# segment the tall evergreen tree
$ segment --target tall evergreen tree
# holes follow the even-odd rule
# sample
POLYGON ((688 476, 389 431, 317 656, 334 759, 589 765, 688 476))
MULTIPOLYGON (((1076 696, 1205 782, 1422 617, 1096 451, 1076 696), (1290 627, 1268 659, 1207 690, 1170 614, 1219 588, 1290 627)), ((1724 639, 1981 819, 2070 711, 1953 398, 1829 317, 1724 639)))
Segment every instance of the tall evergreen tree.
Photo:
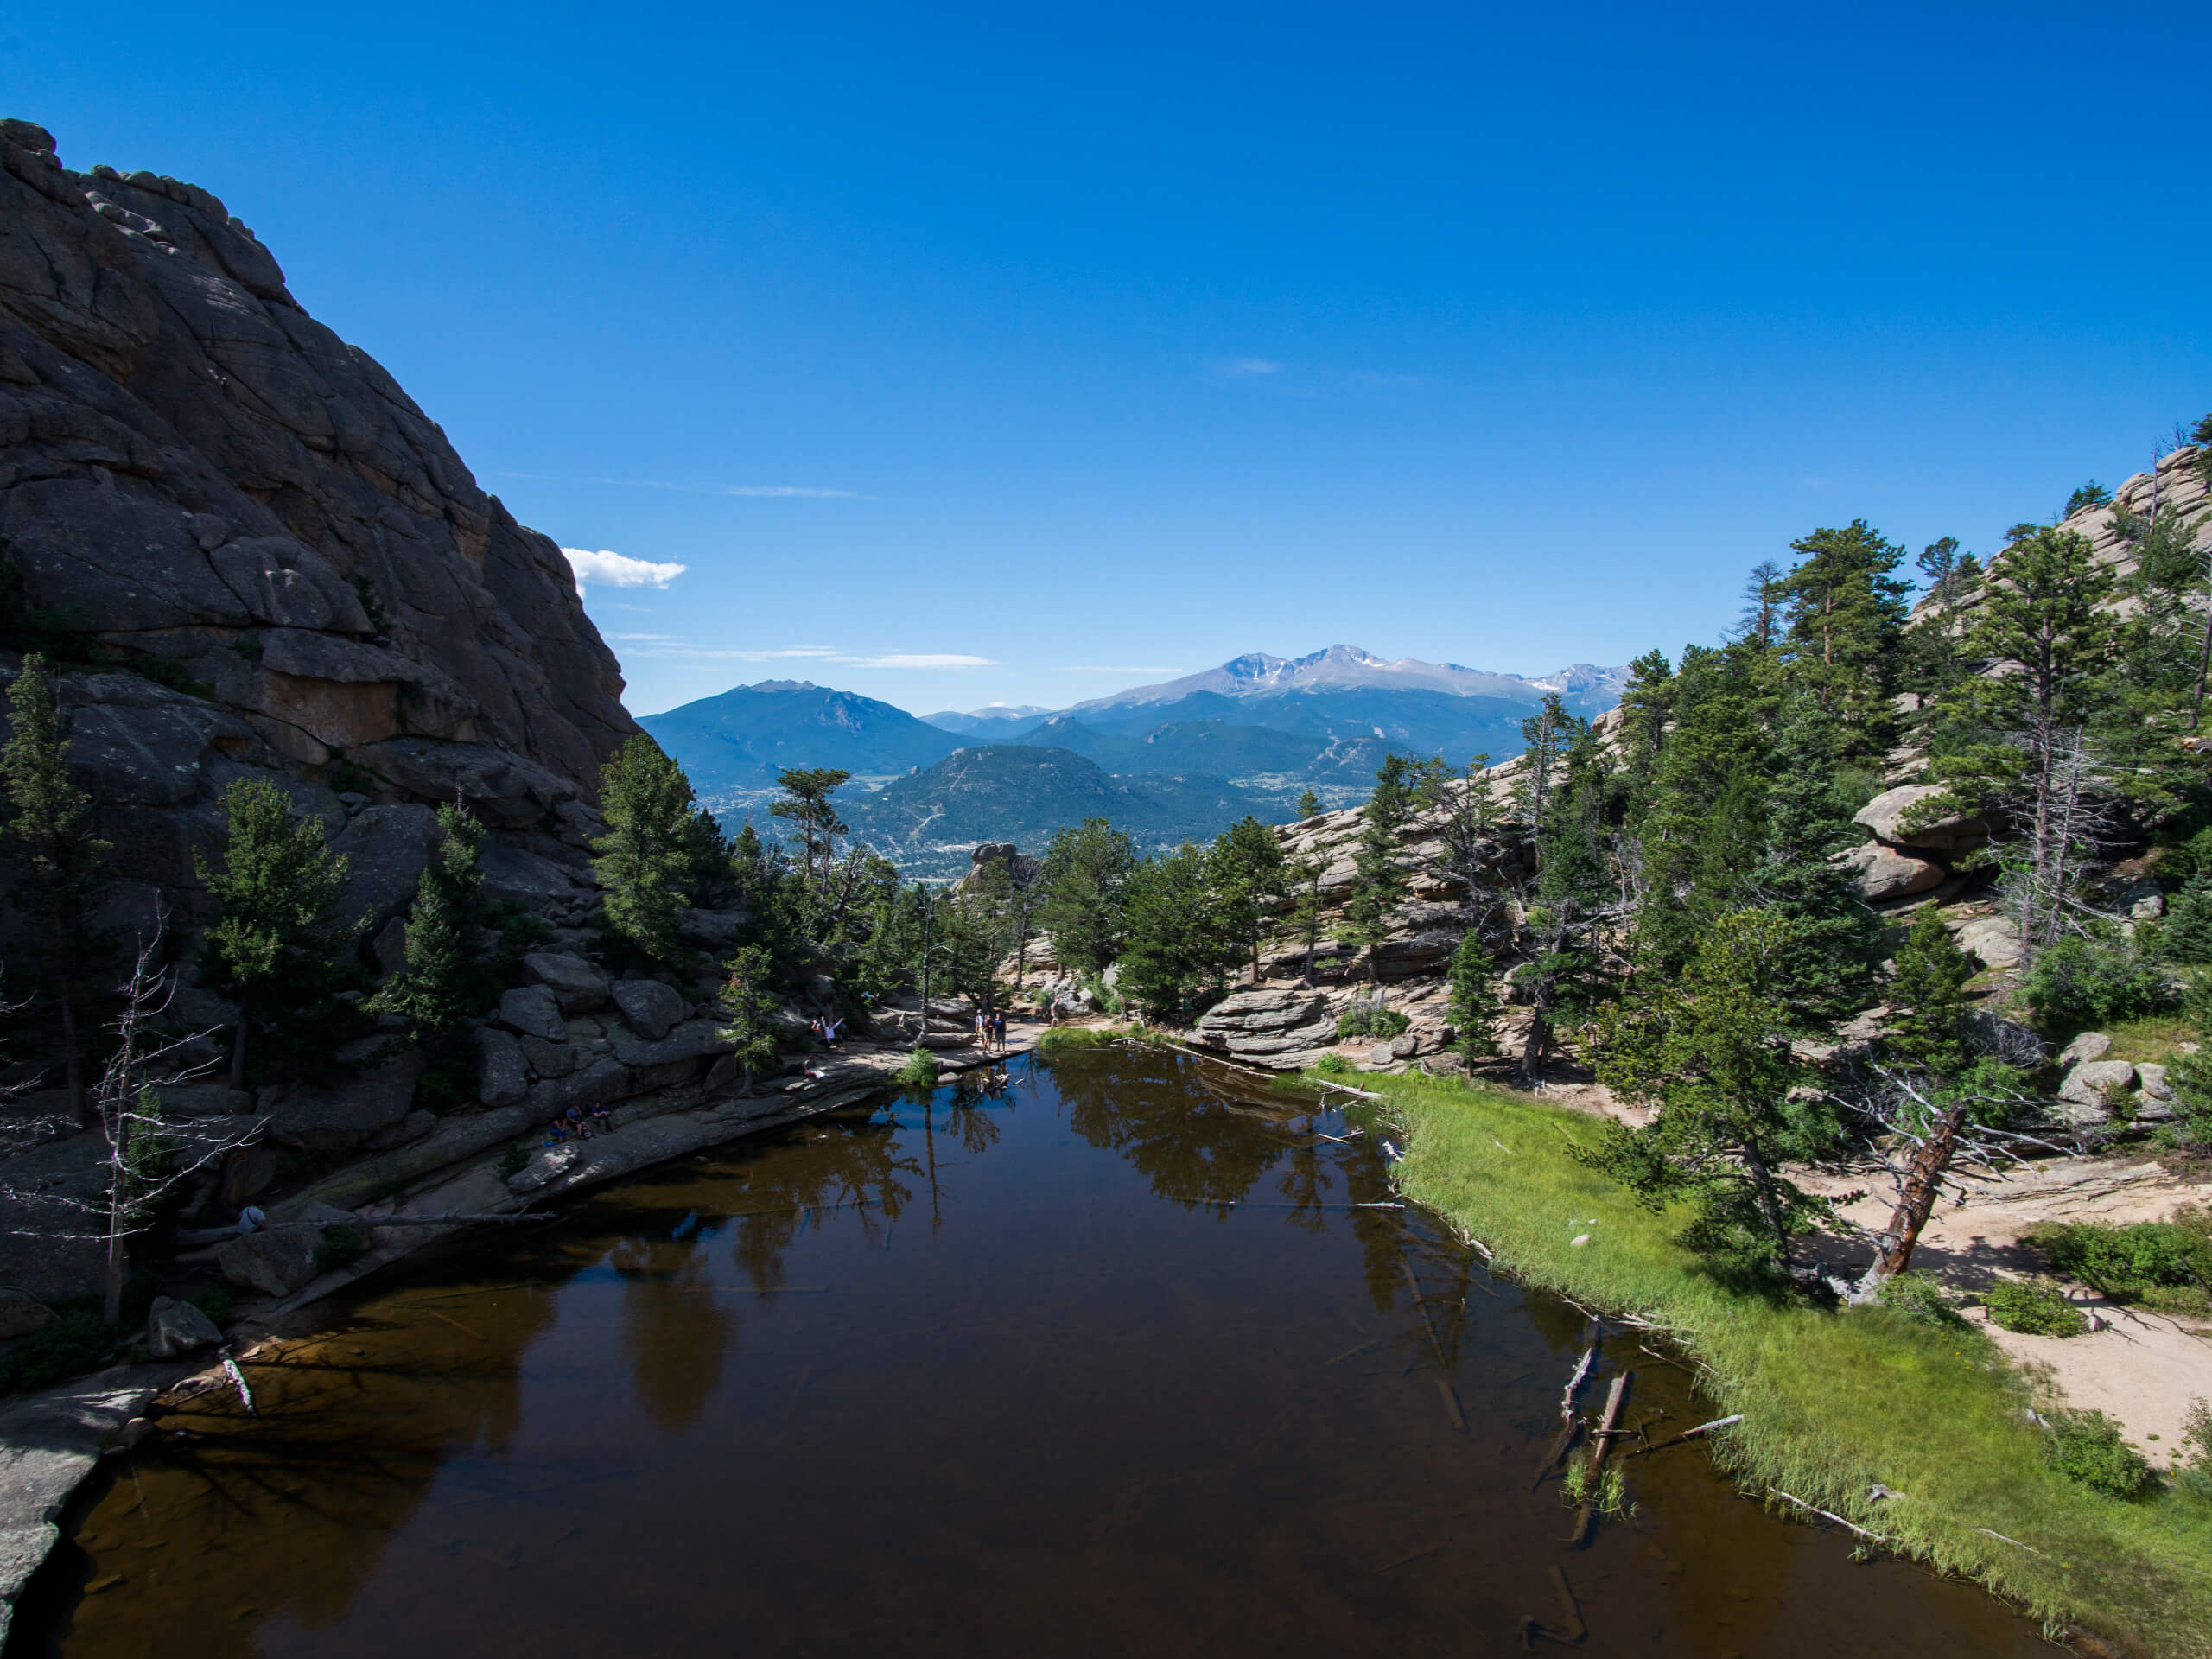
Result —
POLYGON ((222 798, 226 835, 219 868, 195 851, 194 862, 200 880, 221 906, 221 914, 204 935, 210 966, 234 991, 242 1013, 233 1033, 228 1082, 233 1090, 245 1087, 249 1029, 264 1022, 275 1005, 297 1006, 329 982, 338 961, 366 925, 366 915, 347 923, 337 912, 350 861, 328 846, 322 822, 312 813, 296 814, 290 796, 267 778, 234 779, 222 798))
POLYGON ((716 999, 724 1016, 718 1033, 733 1045, 733 1053, 740 1070, 740 1094, 749 1094, 755 1073, 775 1063, 777 1046, 772 1016, 777 1003, 773 988, 778 975, 766 947, 757 944, 742 945, 726 965, 726 979, 716 999))
POLYGON ((1121 988, 1148 1010, 1181 1023, 1195 1014, 1221 984, 1224 974, 1241 953, 1241 944, 1220 925, 1218 894, 1211 879, 1205 851, 1187 842, 1176 849, 1139 866, 1128 883, 1128 935, 1122 957, 1121 988))
POLYGON ((1272 830, 1249 814, 1215 840, 1208 855, 1208 875, 1213 893, 1217 924, 1248 958, 1252 984, 1259 983, 1260 950, 1265 925, 1286 893, 1285 857, 1280 842, 1272 830))
POLYGON ((1452 1029, 1452 1052, 1469 1061, 1496 1057, 1500 1052, 1494 1033, 1502 1008, 1495 987, 1495 972, 1491 955, 1479 933, 1470 928, 1455 950, 1448 972, 1447 1016, 1452 1029))
POLYGON ((483 878, 479 861, 484 827, 463 805, 449 802, 438 809, 439 841, 420 876, 404 925, 404 963, 366 1004, 371 1012, 399 1014, 429 1033, 449 1032, 476 1010, 472 992, 483 977, 470 957, 466 934, 478 907, 483 878))
POLYGON ((783 793, 769 808, 772 816, 798 823, 801 832, 805 874, 820 888, 827 888, 830 870, 836 860, 836 842, 849 828, 838 816, 832 798, 836 789, 849 780, 851 773, 837 768, 784 769, 779 770, 778 783, 783 793))
POLYGON ((85 1067, 85 1011, 97 992, 93 976, 103 945, 92 925, 92 912, 105 889, 111 846, 92 832, 92 800, 69 780, 66 760, 69 732, 45 658, 34 652, 26 656, 8 695, 10 734, 0 757, 8 811, 0 840, 21 863, 15 899, 31 927, 34 971, 42 999, 54 1009, 60 1033, 66 1085, 73 1117, 80 1125, 90 1122, 91 1111, 85 1067))
POLYGON ((1696 1217, 1682 1236, 1690 1247, 1764 1274, 1787 1271, 1798 1239, 1831 1213, 1827 1202, 1803 1191, 1783 1173, 1788 1163, 1817 1155, 1833 1137, 1833 1124, 1821 1107, 1792 1093, 1802 1071, 1788 1044, 1795 1018, 1777 990, 1777 968, 1794 944, 1795 928, 1770 912, 1749 909, 1718 918, 1677 979, 1657 995, 1600 1014, 1594 1043, 1599 1077, 1624 1100, 1657 1110, 1642 1128, 1615 1122, 1582 1160, 1620 1180, 1653 1209, 1687 1200, 1696 1217))
POLYGON ((1139 862, 1128 834, 1114 829, 1106 818, 1092 817, 1077 826, 1058 830, 1046 846, 1040 878, 1043 897, 1038 918, 1051 937, 1058 961, 1080 972, 1101 974, 1119 957, 1128 932, 1128 886, 1139 862))
POLYGON ((1414 765, 1405 757, 1391 753, 1377 771, 1376 786, 1363 810, 1363 827, 1353 856, 1353 887, 1345 907, 1348 938, 1365 948, 1370 983, 1378 981, 1376 954, 1409 887, 1408 876, 1399 860, 1402 842, 1415 806, 1414 765))
POLYGON ((601 806, 607 831, 593 842, 593 869, 604 891, 607 923, 613 931, 647 957, 664 958, 673 950, 681 912, 690 903, 697 846, 693 791, 681 767, 648 736, 641 734, 629 740, 601 770, 601 806))
POLYGON ((1840 529, 1819 529, 1791 545, 1802 557, 1779 584, 1786 602, 1787 634, 1783 644, 1791 679, 1812 690, 1823 709, 1840 716, 1868 753, 1886 750, 1891 735, 1890 701, 1896 689, 1910 583, 1895 575, 1904 550, 1884 538, 1862 519, 1840 529))

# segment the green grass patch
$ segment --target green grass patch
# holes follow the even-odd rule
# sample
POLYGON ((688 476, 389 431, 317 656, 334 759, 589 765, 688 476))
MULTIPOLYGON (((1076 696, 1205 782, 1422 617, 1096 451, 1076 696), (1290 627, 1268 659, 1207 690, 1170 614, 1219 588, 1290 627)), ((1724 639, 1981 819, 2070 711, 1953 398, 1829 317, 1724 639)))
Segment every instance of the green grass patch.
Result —
POLYGON ((892 1075, 893 1081, 906 1087, 922 1089, 932 1088, 938 1081, 940 1066, 934 1054, 926 1049, 916 1048, 892 1075))
POLYGON ((1134 1033, 1130 1030, 1086 1027, 1060 1027, 1051 1028, 1040 1034, 1035 1045, 1036 1052, 1046 1056, 1111 1046, 1130 1039, 1134 1033))
POLYGON ((2180 1057, 2175 1052, 2179 1044, 2196 1039, 2193 1023, 2185 1014, 2177 1012, 2113 1022, 2103 1029, 2113 1043, 2105 1058, 2135 1063, 2171 1064, 2180 1057))
POLYGON ((2030 1389, 1985 1338, 1886 1306, 1824 1310, 1719 1283, 1675 1238, 1687 1217, 1642 1210, 1622 1188, 1572 1160, 1569 1146, 1593 1142, 1601 1127, 1591 1118, 1483 1085, 1378 1075, 1370 1080, 1407 1133, 1400 1178, 1408 1196, 1458 1221, 1522 1281, 1661 1325, 1700 1369, 1702 1383, 1720 1409, 1745 1414, 1712 1449, 1723 1469, 1754 1495, 1778 1488, 1855 1520, 1905 1554, 1986 1584, 2050 1624, 2077 1623, 2165 1656, 2212 1656, 2212 1505, 2183 1482, 2131 1500, 2101 1494, 2061 1471, 2047 1446, 2051 1435, 2024 1415, 2030 1389), (1876 1503, 1869 1495, 1876 1482, 1905 1496, 1876 1503))

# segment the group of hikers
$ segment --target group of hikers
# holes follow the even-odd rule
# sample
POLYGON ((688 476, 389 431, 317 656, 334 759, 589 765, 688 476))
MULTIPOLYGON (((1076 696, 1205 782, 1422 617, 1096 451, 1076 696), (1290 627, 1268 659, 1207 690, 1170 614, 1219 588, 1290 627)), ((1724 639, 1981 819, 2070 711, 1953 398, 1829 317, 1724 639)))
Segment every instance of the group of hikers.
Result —
POLYGON ((1007 1017, 1002 1009, 977 1010, 973 1019, 978 1044, 987 1053, 1003 1054, 1007 1050, 1007 1017))
POLYGON ((573 1103, 548 1126, 548 1136, 542 1145, 550 1147, 571 1141, 588 1140, 612 1128, 610 1107, 602 1102, 593 1103, 588 1110, 573 1103))

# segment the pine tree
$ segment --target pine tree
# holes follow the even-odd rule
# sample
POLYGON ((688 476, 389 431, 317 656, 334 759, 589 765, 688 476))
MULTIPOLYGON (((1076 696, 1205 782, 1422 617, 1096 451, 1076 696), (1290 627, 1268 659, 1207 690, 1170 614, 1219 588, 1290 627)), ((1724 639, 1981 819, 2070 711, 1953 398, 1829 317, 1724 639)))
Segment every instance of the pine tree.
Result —
POLYGON ((1783 998, 1807 1020, 1840 1017, 1863 1005, 1872 991, 1874 969, 1882 953, 1881 922, 1865 903, 1851 869, 1836 862, 1836 855, 1859 842, 1863 835, 1835 788, 1836 753, 1847 743, 1812 696, 1801 692, 1786 699, 1774 732, 1766 797, 1764 847, 1747 888, 1795 930, 1796 943, 1778 970, 1783 998))
POLYGON ((1452 959, 1448 977, 1447 1016, 1453 1031, 1452 1052, 1470 1061, 1496 1057, 1500 1052, 1493 1033, 1502 1009, 1495 988, 1492 958, 1478 931, 1471 929, 1463 938, 1452 959))
POLYGON ((475 1010, 471 990, 483 976, 468 954, 466 931, 474 918, 483 881, 478 857, 485 828, 463 805, 448 803, 438 809, 439 841, 420 876, 404 925, 404 964, 365 1005, 371 1012, 398 1014, 429 1033, 448 1033, 475 1010))
POLYGON ((1791 679, 1812 690, 1823 709, 1845 720, 1856 741, 1868 753, 1878 753, 1888 747, 1891 718, 1889 706, 1899 671, 1910 582, 1893 575, 1904 559, 1904 550, 1885 539, 1862 519, 1842 529, 1819 529, 1791 545, 1802 557, 1778 586, 1787 602, 1784 651, 1791 679))
POLYGON ((242 1014, 233 1033, 229 1081, 233 1090, 245 1087, 248 1030, 261 1020, 275 997, 296 1003, 326 983, 342 952, 366 925, 365 915, 347 925, 336 915, 350 862, 328 847, 321 821, 310 812, 296 817, 291 798, 273 781, 259 778, 234 779, 222 798, 226 836, 219 868, 194 852, 199 879, 222 906, 220 916, 204 935, 211 966, 236 992, 242 1014))
POLYGON ((0 767, 9 812, 1 840, 23 861, 16 901, 31 925, 34 974, 60 1025, 66 1080, 72 1114, 79 1124, 91 1121, 85 1070, 84 1014, 96 990, 92 976, 104 944, 92 926, 92 914, 105 888, 111 845, 92 833, 92 800, 69 780, 66 760, 69 731, 45 659, 35 652, 27 655, 9 693, 10 737, 0 754, 0 767))
POLYGON ((1058 962, 1082 973, 1101 974, 1120 957, 1128 931, 1128 886, 1139 861, 1130 837, 1100 817, 1056 832, 1046 847, 1041 879, 1044 897, 1039 920, 1050 935, 1058 962))
POLYGON ((693 790, 679 766, 649 737, 641 734, 629 740, 601 770, 601 806, 607 830, 592 842, 594 872, 605 892, 607 925, 647 957, 665 958, 674 949, 680 915, 690 900, 697 848, 693 790))
POLYGON ((1379 980, 1376 954, 1409 887, 1407 874, 1399 862, 1400 844, 1415 804, 1414 766, 1405 757, 1389 753, 1377 772, 1376 786, 1363 810, 1364 826, 1353 856, 1354 882, 1345 906, 1347 936, 1366 950, 1369 982, 1379 980))
POLYGON ((1298 820, 1302 821, 1314 817, 1321 810, 1321 804, 1314 791, 1309 786, 1303 789, 1296 804, 1298 820))
POLYGON ((778 772, 778 785, 785 793, 770 806, 771 816, 798 823, 802 833, 805 873, 819 889, 826 889, 830 868, 836 861, 836 840, 849 829, 840 817, 831 799, 836 789, 849 779, 850 772, 836 768, 785 769, 778 772))
POLYGON ((1252 984, 1258 984, 1261 939, 1275 903, 1286 894, 1285 860, 1281 844, 1272 830, 1249 814, 1216 840, 1209 852, 1208 874, 1217 925, 1249 958, 1252 984))
POLYGON ((1900 1008, 1887 1044, 1904 1061, 1944 1077, 1956 1075, 1967 1063, 1963 1035, 1967 1003, 1962 988, 1975 972, 1972 960, 1960 949, 1935 904, 1920 906, 1905 942, 1896 957, 1897 975, 1891 988, 1891 1001, 1900 1008))
POLYGON ((1218 924, 1217 895, 1209 877, 1207 855, 1195 844, 1187 843, 1138 868, 1128 883, 1127 942, 1121 955, 1120 988, 1148 1010, 1181 1023, 1196 1013, 1242 950, 1218 924))
POLYGON ((725 1016, 718 1034, 733 1045, 733 1053, 740 1070, 740 1094, 749 1094, 755 1072, 774 1064, 777 1050, 775 1031, 770 1018, 777 1003, 772 987, 776 977, 774 964, 766 946, 745 945, 726 963, 727 977, 716 1000, 725 1016))
POLYGON ((1802 1071, 1788 1044, 1794 1017, 1777 990, 1777 968, 1794 944, 1794 928, 1772 912, 1748 909, 1716 918, 1677 980, 1637 1006, 1610 1007, 1597 1020, 1598 1077, 1625 1101, 1657 1109, 1656 1118, 1642 1128, 1611 1123, 1596 1148, 1577 1157, 1622 1182, 1652 1209, 1686 1200, 1696 1213, 1682 1240, 1690 1247, 1760 1274, 1787 1272, 1797 1238, 1829 1215, 1828 1204, 1801 1189, 1782 1173, 1787 1162, 1815 1156, 1831 1139, 1834 1128, 1821 1108, 1792 1094, 1802 1071))

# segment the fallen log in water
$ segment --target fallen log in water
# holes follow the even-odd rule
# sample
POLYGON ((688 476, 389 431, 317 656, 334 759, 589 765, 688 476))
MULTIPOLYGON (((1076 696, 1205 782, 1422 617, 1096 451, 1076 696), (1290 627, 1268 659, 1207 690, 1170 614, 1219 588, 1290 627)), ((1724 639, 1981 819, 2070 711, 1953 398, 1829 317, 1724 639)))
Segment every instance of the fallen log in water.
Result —
POLYGON ((1595 1442, 1589 1470, 1592 1496, 1584 1502, 1578 1512, 1575 1527, 1568 1542, 1580 1545, 1586 1537, 1595 1518, 1599 1476, 1618 1429, 1618 1423, 1633 1372, 1623 1371, 1613 1378, 1599 1429, 1593 1438, 1595 1442))
POLYGON ((1703 1435, 1712 1431, 1743 1421, 1743 1414, 1735 1414, 1687 1429, 1666 1440, 1641 1448, 1625 1455, 1637 1456, 1669 1447, 1703 1435))

